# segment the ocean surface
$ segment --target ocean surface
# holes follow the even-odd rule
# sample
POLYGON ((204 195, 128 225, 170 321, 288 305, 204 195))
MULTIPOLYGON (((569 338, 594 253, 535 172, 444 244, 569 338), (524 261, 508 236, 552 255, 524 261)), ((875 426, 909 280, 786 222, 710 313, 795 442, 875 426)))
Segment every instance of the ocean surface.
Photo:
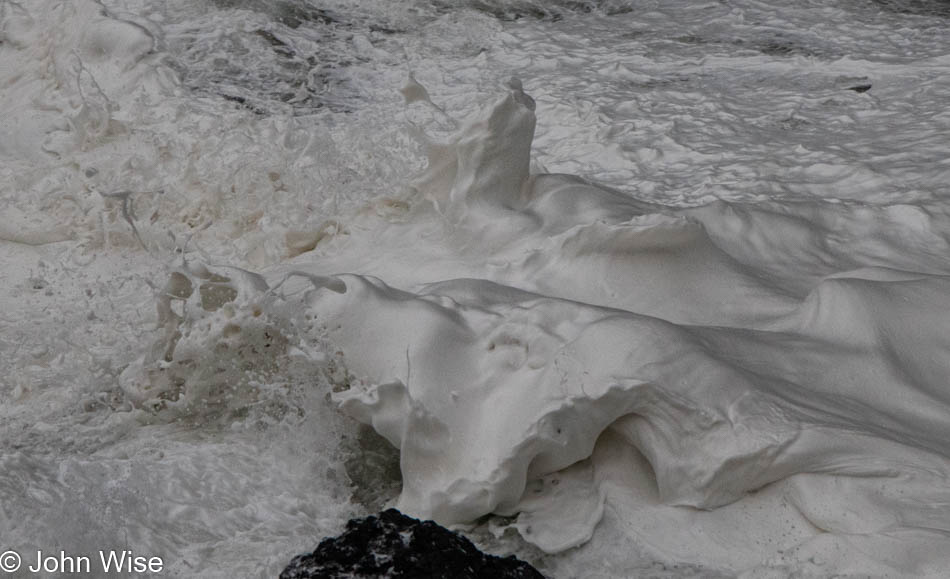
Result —
POLYGON ((341 530, 345 520, 390 506, 461 529, 485 551, 517 555, 556 579, 731 577, 944 577, 950 565, 950 4, 937 0, 671 0, 0 0, 0 566, 23 561, 12 577, 28 577, 38 554, 93 557, 101 550, 162 559, 161 577, 275 577, 291 558, 341 530))

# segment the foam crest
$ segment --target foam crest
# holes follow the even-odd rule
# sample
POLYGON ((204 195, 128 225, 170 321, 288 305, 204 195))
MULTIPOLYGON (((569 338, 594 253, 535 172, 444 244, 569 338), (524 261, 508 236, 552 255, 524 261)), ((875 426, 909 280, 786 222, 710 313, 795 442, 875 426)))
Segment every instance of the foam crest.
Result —
MULTIPOLYGON (((950 293, 936 255, 925 272, 899 257, 902 242, 889 233, 892 223, 914 220, 917 237, 942 239, 930 213, 920 207, 869 208, 855 204, 820 211, 802 204, 732 205, 721 202, 691 210, 649 204, 570 176, 528 174, 529 149, 535 123, 532 103, 517 86, 452 140, 431 149, 429 170, 416 182, 417 194, 432 204, 416 208, 414 221, 377 225, 374 241, 392 240, 388 255, 415 274, 413 291, 399 290, 374 277, 396 270, 390 262, 363 261, 361 275, 339 276, 347 291, 306 290, 307 313, 326 323, 328 339, 342 350, 356 381, 334 396, 344 410, 372 427, 400 449, 403 480, 399 508, 446 523, 466 523, 488 514, 519 515, 514 525, 527 540, 553 553, 583 544, 592 536, 607 504, 622 513, 682 517, 682 508, 702 509, 695 523, 718 534, 755 508, 774 513, 790 492, 800 512, 794 533, 782 533, 778 523, 758 520, 755 531, 775 539, 773 556, 796 546, 825 552, 832 568, 848 569, 865 542, 849 543, 842 533, 869 532, 885 551, 898 548, 897 528, 926 533, 936 542, 950 522, 935 509, 900 497, 896 488, 932 484, 937 497, 947 497, 950 462, 940 441, 950 435, 950 401, 941 385, 949 345, 941 336, 947 321, 938 305, 950 293), (811 230, 803 212, 872 236, 861 252, 846 252, 830 234, 811 230), (863 481, 881 481, 889 498, 872 509, 863 481), (839 554, 831 558, 817 529, 834 535, 839 554), (398 239, 409 236, 416 252, 401 253, 398 239), (865 523, 848 523, 850 508, 866 514, 865 523), (555 479, 565 486, 549 492, 555 479)), ((647 552, 702 562, 704 557, 738 573, 764 563, 761 556, 735 543, 752 539, 731 528, 726 534, 734 556, 710 555, 710 547, 691 539, 694 552, 671 546, 685 537, 669 528, 641 545, 647 552)), ((875 558, 859 569, 906 571, 924 568, 916 562, 875 558)), ((356 235, 340 252, 356 255, 367 249, 356 235)), ((647 524, 630 523, 621 535, 643 537, 647 524)), ((334 261, 303 265, 317 271, 334 261)), ((944 555, 928 550, 929 562, 944 555)))

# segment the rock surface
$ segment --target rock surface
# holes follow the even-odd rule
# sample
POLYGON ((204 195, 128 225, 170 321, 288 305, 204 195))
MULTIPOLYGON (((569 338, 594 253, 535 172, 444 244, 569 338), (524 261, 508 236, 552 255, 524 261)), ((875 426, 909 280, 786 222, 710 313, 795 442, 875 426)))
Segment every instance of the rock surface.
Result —
POLYGON ((394 509, 389 509, 378 515, 349 521, 343 534, 338 537, 324 539, 313 553, 296 556, 281 574, 279 579, 325 579, 362 578, 543 579, 543 575, 528 564, 513 557, 502 558, 482 553, 466 538, 431 521, 421 521, 407 516, 394 509))

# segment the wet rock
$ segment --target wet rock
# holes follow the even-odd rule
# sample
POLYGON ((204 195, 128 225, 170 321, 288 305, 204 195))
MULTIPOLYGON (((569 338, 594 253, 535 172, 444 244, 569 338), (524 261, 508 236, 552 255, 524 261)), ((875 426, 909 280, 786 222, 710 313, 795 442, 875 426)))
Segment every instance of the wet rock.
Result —
POLYGON ((313 553, 296 556, 281 574, 279 579, 339 579, 355 577, 371 579, 381 578, 472 579, 543 579, 543 575, 526 563, 513 557, 502 558, 482 553, 467 539, 431 521, 421 521, 407 516, 394 509, 389 509, 376 516, 349 520, 343 534, 338 537, 324 539, 313 553))
POLYGON ((867 76, 839 76, 836 80, 838 88, 846 90, 850 90, 858 93, 862 93, 866 92, 872 88, 872 84, 867 76))

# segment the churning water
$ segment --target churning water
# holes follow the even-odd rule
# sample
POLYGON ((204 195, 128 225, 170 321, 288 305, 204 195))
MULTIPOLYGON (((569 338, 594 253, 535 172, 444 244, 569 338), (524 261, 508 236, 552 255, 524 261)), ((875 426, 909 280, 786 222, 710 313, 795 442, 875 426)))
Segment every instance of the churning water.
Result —
POLYGON ((0 550, 15 550, 31 565, 37 552, 93 556, 101 549, 161 558, 170 577, 269 577, 348 518, 388 505, 464 529, 487 550, 521 555, 552 577, 710 577, 942 576, 950 563, 950 79, 950 15, 943 1, 713 2, 474 0, 4 0, 0 13, 0 550))

